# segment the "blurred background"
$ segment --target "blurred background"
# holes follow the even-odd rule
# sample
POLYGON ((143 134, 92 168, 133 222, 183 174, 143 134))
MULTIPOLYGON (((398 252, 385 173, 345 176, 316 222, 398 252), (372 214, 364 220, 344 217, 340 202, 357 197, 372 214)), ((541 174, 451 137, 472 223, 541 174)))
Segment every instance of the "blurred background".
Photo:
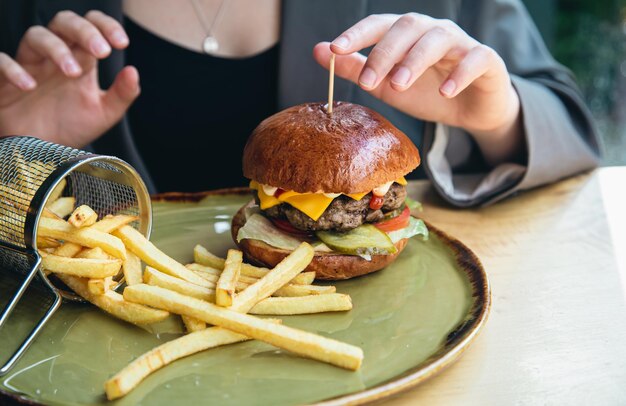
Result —
POLYGON ((626 165, 626 0, 523 0, 540 30, 549 48, 557 60, 571 69, 575 75, 585 98, 598 124, 603 160, 603 165, 626 165))

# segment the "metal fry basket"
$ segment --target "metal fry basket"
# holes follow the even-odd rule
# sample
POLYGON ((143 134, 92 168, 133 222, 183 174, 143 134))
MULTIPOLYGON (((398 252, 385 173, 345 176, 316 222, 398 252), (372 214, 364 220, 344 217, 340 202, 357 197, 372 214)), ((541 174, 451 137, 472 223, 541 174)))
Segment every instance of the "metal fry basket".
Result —
POLYGON ((152 215, 150 199, 146 186, 136 171, 127 162, 115 157, 98 155, 40 140, 34 137, 0 137, 0 284, 8 286, 7 281, 11 282, 10 291, 0 303, 6 303, 0 310, 0 332, 7 327, 7 321, 28 288, 29 293, 24 297, 30 307, 37 306, 43 315, 35 322, 23 341, 15 350, 9 349, 9 357, 0 369, 0 376, 5 375, 17 361, 60 305, 63 298, 77 300, 77 296, 56 286, 42 271, 40 266, 41 260, 37 247, 37 226, 44 207, 53 196, 73 196, 77 206, 85 204, 95 210, 100 217, 110 214, 129 214, 138 216, 139 220, 131 224, 148 238, 151 230, 152 215), (30 299, 31 291, 36 299, 30 299))

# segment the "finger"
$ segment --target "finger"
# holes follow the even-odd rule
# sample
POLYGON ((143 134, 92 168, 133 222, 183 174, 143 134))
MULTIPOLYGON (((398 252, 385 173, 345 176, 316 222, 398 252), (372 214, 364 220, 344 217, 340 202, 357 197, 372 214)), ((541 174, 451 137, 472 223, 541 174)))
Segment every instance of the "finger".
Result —
POLYGON ((107 118, 109 119, 111 123, 118 121, 125 113, 128 108, 140 93, 139 82, 139 76, 135 67, 127 66, 119 72, 110 88, 103 94, 103 104, 107 118))
MULTIPOLYGON (((335 64, 335 74, 338 76, 351 81, 351 82, 358 83, 358 77, 365 63, 365 56, 358 53, 354 53, 347 55, 336 55, 335 64)), ((320 42, 314 47, 313 52, 314 59, 325 69, 329 69, 330 65, 330 58, 332 53, 328 42, 320 42)))
POLYGON ((491 69, 499 64, 505 64, 493 49, 481 44, 471 49, 454 70, 450 74, 440 87, 440 92, 444 97, 451 98, 455 97, 480 77, 489 73, 491 69))
POLYGON ((442 26, 437 26, 430 29, 424 34, 410 50, 404 59, 398 65, 391 79, 391 85, 395 90, 402 91, 408 89, 427 69, 436 64, 445 57, 452 60, 463 58, 469 48, 470 39, 463 40, 461 36, 453 30, 442 26))
POLYGON ((344 32, 332 42, 331 48, 333 52, 339 55, 345 55, 362 50, 378 42, 398 18, 398 16, 389 14, 382 14, 378 15, 371 15, 361 20, 344 32))
POLYGON ((427 29, 428 25, 420 15, 412 14, 406 14, 398 19, 384 35, 374 47, 369 54, 365 65, 359 79, 359 84, 366 90, 370 90, 377 87, 394 67, 399 62, 404 58, 411 48, 427 29))
POLYGON ((35 62, 47 58, 51 59, 61 70, 66 76, 73 77, 79 76, 82 72, 82 70, 66 43, 57 36, 47 29, 41 26, 33 26, 27 30, 18 49, 18 60, 23 60, 35 62))
POLYGON ((26 91, 33 90, 36 86, 36 82, 31 75, 27 73, 25 69, 5 53, 0 53, 0 76, 3 76, 9 82, 20 89, 26 91))
POLYGON ((118 21, 98 10, 91 10, 85 16, 85 18, 97 27, 101 31, 112 46, 117 49, 123 49, 127 47, 129 43, 129 39, 125 32, 124 28, 122 26, 118 21))
MULTIPOLYGON (((366 61, 366 57, 359 53, 354 53, 347 55, 336 55, 335 66, 335 74, 340 77, 358 84, 359 76, 366 61)), ((326 42, 320 42, 314 47, 313 52, 314 59, 325 69, 329 69, 331 52, 330 47, 330 43, 326 42)), ((376 97, 380 97, 382 92, 382 87, 380 87, 368 92, 376 97)))
POLYGON ((48 26, 52 32, 65 39, 67 43, 72 44, 76 43, 87 52, 97 58, 104 58, 110 54, 111 48, 101 33, 92 23, 73 12, 68 10, 57 13, 48 26))

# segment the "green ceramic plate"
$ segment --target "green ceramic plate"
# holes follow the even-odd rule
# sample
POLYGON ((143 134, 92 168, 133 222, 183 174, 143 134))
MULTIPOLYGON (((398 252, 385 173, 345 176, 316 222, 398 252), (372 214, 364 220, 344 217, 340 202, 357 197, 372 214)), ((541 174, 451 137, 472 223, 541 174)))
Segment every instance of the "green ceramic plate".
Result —
MULTIPOLYGON (((359 372, 351 372, 318 362, 298 357, 260 342, 251 341, 206 351, 176 362, 151 375, 127 396, 113 403, 120 405, 218 404, 223 405, 260 404, 284 405, 322 402, 359 403, 387 396, 424 380, 455 360, 470 343, 486 320, 490 301, 488 282, 480 261, 461 243, 431 227, 431 238, 426 242, 414 237, 397 261, 383 271, 355 279, 336 283, 337 290, 352 295, 354 310, 342 313, 284 317, 284 324, 318 333, 362 347, 366 358, 359 372)), ((6 375, 0 378, 0 393, 21 401, 58 405, 106 404, 102 383, 139 355, 181 333, 180 323, 174 318, 148 331, 114 319, 88 304, 65 303, 17 365, 6 375)), ((165 195, 155 201, 152 241, 179 261, 191 262, 193 245, 200 243, 220 254, 233 245, 229 231, 230 217, 249 199, 249 195, 233 191, 205 195, 165 195)), ((17 344, 16 332, 30 319, 27 309, 17 313, 11 333, 0 334, 1 346, 17 344)), ((8 293, 0 290, 0 299, 8 293)))

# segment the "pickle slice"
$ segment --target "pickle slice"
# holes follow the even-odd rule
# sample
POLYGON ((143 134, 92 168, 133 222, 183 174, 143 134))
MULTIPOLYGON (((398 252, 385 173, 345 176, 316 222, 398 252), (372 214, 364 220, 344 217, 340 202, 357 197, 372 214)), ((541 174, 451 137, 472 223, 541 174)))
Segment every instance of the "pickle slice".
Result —
POLYGON ((370 224, 366 224, 344 233, 325 231, 318 231, 316 234, 319 239, 332 249, 339 252, 352 255, 387 255, 396 253, 397 249, 387 234, 370 224))
POLYGON ((383 217, 383 221, 386 220, 399 216, 404 210, 406 206, 407 205, 403 204, 402 205, 400 208, 384 213, 383 217))

